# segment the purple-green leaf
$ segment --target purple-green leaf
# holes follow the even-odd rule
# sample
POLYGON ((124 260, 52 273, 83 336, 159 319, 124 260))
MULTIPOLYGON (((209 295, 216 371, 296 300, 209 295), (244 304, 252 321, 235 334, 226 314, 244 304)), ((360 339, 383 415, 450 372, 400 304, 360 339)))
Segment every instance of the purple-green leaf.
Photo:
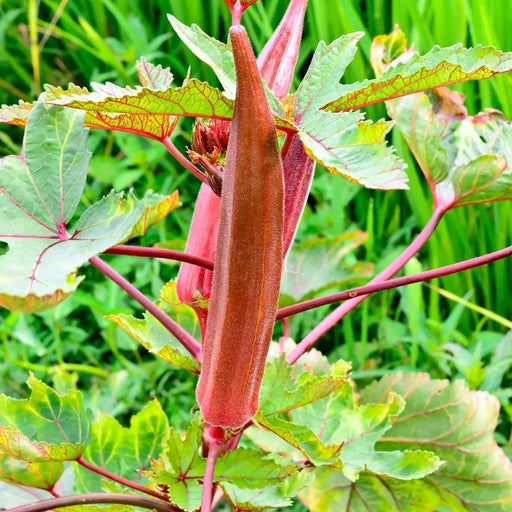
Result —
POLYGON ((28 380, 28 384, 32 392, 28 400, 18 400, 0 394, 0 451, 11 457, 29 462, 63 461, 77 459, 85 449, 89 437, 90 421, 91 412, 84 408, 81 394, 76 391, 69 391, 66 395, 61 396, 48 386, 31 375, 28 380))

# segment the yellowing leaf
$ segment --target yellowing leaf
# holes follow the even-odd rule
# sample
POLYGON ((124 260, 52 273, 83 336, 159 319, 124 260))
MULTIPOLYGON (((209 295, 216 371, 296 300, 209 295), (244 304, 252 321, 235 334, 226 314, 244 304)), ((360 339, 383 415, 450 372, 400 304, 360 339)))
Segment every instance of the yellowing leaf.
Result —
POLYGON ((17 400, 0 394, 0 451, 11 457, 30 462, 61 461, 77 459, 85 449, 89 437, 90 419, 90 411, 84 409, 81 393, 74 391, 69 391, 65 396, 61 396, 48 386, 31 375, 28 380, 28 384, 32 391, 29 400, 17 400))

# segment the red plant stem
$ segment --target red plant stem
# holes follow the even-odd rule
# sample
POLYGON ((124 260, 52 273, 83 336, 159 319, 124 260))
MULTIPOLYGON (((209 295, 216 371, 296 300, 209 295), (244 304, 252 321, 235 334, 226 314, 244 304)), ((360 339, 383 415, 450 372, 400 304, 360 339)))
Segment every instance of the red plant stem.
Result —
POLYGON ((102 254, 111 254, 135 256, 146 257, 151 257, 167 259, 190 263, 213 271, 214 262, 209 259, 179 251, 150 247, 146 247, 123 245, 117 245, 107 250, 102 254))
POLYGON ((88 260, 92 265, 114 282, 133 298, 150 313, 167 329, 171 332, 197 361, 201 360, 201 345, 186 331, 181 326, 165 313, 133 285, 97 256, 94 256, 88 260))
POLYGON ((318 307, 340 301, 343 301, 357 297, 402 286, 442 277, 481 266, 512 256, 512 246, 480 256, 452 264, 430 270, 377 283, 351 289, 305 301, 279 309, 276 316, 276 320, 282 320, 290 316, 318 307))
MULTIPOLYGON (((293 364, 327 332, 333 327, 347 314, 359 304, 367 298, 370 294, 365 294, 346 301, 336 309, 317 325, 289 354, 287 359, 290 364, 293 364)), ((430 219, 418 236, 413 241, 390 265, 368 283, 373 284, 381 283, 388 280, 402 268, 423 246, 428 240, 435 230, 441 219, 446 211, 445 209, 435 209, 430 219)))
POLYGON ((212 500, 214 481, 214 474, 216 462, 219 456, 225 447, 225 441, 210 441, 208 448, 208 453, 203 482, 203 487, 201 503, 201 512, 211 512, 212 508, 212 500))
POLYGON ((208 184, 207 176, 201 171, 189 160, 178 150, 169 137, 165 137, 161 141, 175 159, 184 167, 189 171, 202 182, 208 184))
POLYGON ((6 512, 43 512, 65 507, 80 505, 95 504, 122 504, 155 510, 159 512, 183 512, 178 508, 154 499, 141 496, 115 493, 91 493, 89 494, 75 495, 49 499, 15 507, 7 510, 6 512))
POLYGON ((83 467, 100 475, 123 485, 165 501, 169 501, 169 498, 163 494, 132 481, 114 474, 109 471, 90 463, 86 461, 81 456, 74 461, 83 467))
POLYGON ((283 161, 284 161, 290 147, 293 139, 295 135, 295 132, 286 132, 285 140, 284 141, 281 148, 281 157, 283 161))

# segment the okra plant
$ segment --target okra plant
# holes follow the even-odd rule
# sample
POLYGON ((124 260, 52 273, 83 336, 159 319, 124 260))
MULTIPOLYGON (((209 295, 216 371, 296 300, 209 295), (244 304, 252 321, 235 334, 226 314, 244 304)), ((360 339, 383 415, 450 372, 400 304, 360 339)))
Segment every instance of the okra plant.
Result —
POLYGON ((435 47, 424 56, 411 49, 399 28, 374 40, 370 53, 376 78, 350 84, 340 82, 363 34, 343 35, 328 45, 321 41, 298 88, 290 92, 308 0, 289 0, 288 11, 257 58, 242 23, 244 10, 258 0, 224 0, 233 15, 227 43, 213 39, 196 26, 186 26, 169 14, 171 28, 217 76, 223 90, 192 78, 175 87, 171 71, 141 59, 137 67, 141 85, 125 87, 93 83, 94 92, 71 84, 67 89, 49 86, 36 102, 1 107, 1 122, 26 127, 21 154, 0 159, 0 240, 8 245, 0 260, 0 306, 23 313, 44 311, 65 300, 81 283, 80 267, 88 263, 121 287, 148 312, 143 319, 123 314, 108 317, 163 361, 197 374, 197 410, 191 411, 188 430, 175 430, 156 399, 144 407, 125 428, 109 415, 88 410, 78 390, 61 395, 31 374, 27 381, 32 393, 27 401, 0 395, 0 480, 30 489, 34 499, 9 511, 129 511, 142 508, 159 512, 229 510, 243 511, 289 507, 295 498, 313 512, 334 511, 508 511, 512 505, 512 464, 493 437, 499 410, 498 400, 485 392, 469 391, 463 382, 434 380, 424 373, 389 375, 356 392, 347 362, 330 363, 313 345, 371 293, 468 269, 511 255, 512 247, 407 277, 394 277, 428 240, 447 211, 467 204, 512 199, 512 127, 497 110, 468 115, 461 95, 445 86, 512 71, 512 55, 487 47, 435 47), (407 248, 365 286, 282 306, 288 271, 294 270, 290 252, 316 169, 373 189, 406 189, 405 166, 385 140, 393 124, 406 140, 425 177, 433 199, 432 217, 407 248), (149 191, 141 198, 113 191, 74 218, 85 186, 90 157, 86 142, 89 129, 119 130, 161 142, 200 186, 185 253, 138 245, 138 238, 179 205, 177 191, 149 191), (182 261, 176 281, 167 283, 155 303, 99 257, 103 254, 166 258, 182 261), (297 344, 285 319, 310 308, 342 302, 297 344), (182 117, 196 118, 187 155, 179 151, 171 139, 182 117), (360 108, 385 101, 391 121, 367 121, 360 108), (283 336, 273 342, 275 322, 283 322, 283 336))

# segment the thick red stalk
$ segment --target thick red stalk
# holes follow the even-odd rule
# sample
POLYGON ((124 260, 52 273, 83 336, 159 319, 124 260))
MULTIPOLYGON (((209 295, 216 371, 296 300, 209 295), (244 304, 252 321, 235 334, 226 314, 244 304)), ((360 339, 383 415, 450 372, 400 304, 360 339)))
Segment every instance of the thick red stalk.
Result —
POLYGON ((75 495, 49 499, 19 506, 9 509, 9 512, 43 512, 66 507, 70 507, 79 505, 108 504, 122 504, 154 510, 158 512, 182 512, 180 509, 158 500, 141 496, 113 493, 91 493, 89 494, 75 495))
POLYGON ((453 264, 418 273, 371 284, 312 299, 281 308, 277 312, 276 319, 280 320, 299 313, 318 307, 336 302, 343 301, 369 294, 429 280, 457 273, 481 266, 512 256, 512 246, 481 256, 473 258, 453 264))
POLYGON ((244 426, 256 412, 266 358, 272 336, 282 273, 283 225, 283 172, 273 119, 249 40, 243 26, 233 26, 230 31, 237 77, 237 91, 224 172, 219 231, 212 292, 204 346, 203 363, 197 389, 197 396, 203 417, 208 424, 236 430, 244 426))
MULTIPOLYGON (((370 295, 366 294, 346 301, 319 323, 290 353, 287 358, 290 364, 294 363, 326 333, 333 327, 348 313, 370 295)), ((399 271, 421 248, 428 240, 436 228, 445 212, 445 210, 439 210, 435 209, 429 221, 422 231, 392 264, 371 280, 369 284, 373 284, 386 281, 399 271)))

